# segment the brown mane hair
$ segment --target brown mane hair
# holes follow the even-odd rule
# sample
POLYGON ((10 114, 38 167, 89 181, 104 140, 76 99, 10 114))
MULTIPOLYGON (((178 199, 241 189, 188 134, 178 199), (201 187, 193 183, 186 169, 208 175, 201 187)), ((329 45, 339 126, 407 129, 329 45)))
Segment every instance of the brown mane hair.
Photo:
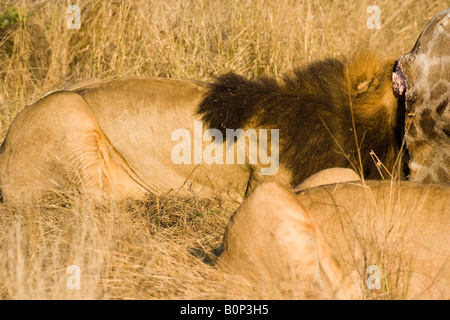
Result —
MULTIPOLYGON (((234 73, 228 73, 215 78, 199 106, 198 111, 204 123, 210 128, 216 128, 225 133, 225 129, 254 128, 279 129, 280 139, 280 165, 285 167, 292 175, 291 185, 296 185, 311 175, 323 169, 334 167, 351 167, 363 174, 365 178, 378 179, 382 177, 370 153, 372 150, 388 171, 398 176, 405 175, 405 158, 396 168, 396 159, 399 154, 403 137, 404 115, 404 106, 395 99, 392 89, 391 75, 395 64, 394 60, 383 61, 375 54, 368 52, 360 52, 349 58, 331 58, 311 63, 283 76, 280 81, 268 77, 250 80, 234 73), (361 161, 359 161, 358 149, 360 153, 361 161)), ((388 176, 384 170, 384 177, 388 176)))

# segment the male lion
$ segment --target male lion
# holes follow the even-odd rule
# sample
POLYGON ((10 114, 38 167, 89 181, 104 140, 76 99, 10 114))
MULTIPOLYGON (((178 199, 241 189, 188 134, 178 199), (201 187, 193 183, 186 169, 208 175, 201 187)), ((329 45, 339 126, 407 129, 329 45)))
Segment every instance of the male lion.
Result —
MULTIPOLYGON (((25 201, 38 198, 49 191, 87 193, 99 199, 106 198, 119 199, 148 192, 163 192, 191 189, 207 195, 227 195, 239 199, 262 180, 275 180, 293 186, 319 170, 331 167, 353 167, 368 177, 378 178, 380 169, 370 155, 371 151, 391 172, 398 173, 395 167, 401 144, 403 121, 403 110, 393 95, 391 77, 394 60, 382 61, 373 53, 361 52, 350 58, 336 58, 315 62, 299 69, 279 81, 273 79, 247 80, 234 74, 222 75, 212 83, 184 80, 152 78, 135 78, 95 82, 86 86, 78 84, 71 88, 49 94, 23 110, 12 123, 0 150, 0 182, 3 199, 25 201), (178 154, 174 150, 181 136, 174 136, 180 129, 186 142, 200 143, 200 153, 210 146, 205 146, 203 131, 214 129, 217 134, 228 129, 241 129, 248 133, 250 129, 279 129, 279 144, 265 152, 279 153, 279 168, 271 175, 261 175, 261 169, 268 164, 258 160, 252 163, 248 159, 251 148, 246 146, 246 163, 238 163, 239 153, 234 154, 230 164, 219 164, 196 158, 199 151, 189 145, 178 154), (193 125, 204 121, 198 142, 198 127, 193 125), (188 160, 179 164, 173 159, 174 155, 188 160)), ((232 148, 238 148, 232 140, 214 147, 214 153, 222 150, 224 155, 232 148)))

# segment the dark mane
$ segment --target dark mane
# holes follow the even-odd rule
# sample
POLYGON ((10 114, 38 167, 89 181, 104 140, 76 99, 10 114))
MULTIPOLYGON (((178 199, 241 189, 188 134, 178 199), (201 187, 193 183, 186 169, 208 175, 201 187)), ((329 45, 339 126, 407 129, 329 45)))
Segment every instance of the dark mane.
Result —
POLYGON ((285 113, 286 111, 291 112, 294 106, 300 107, 313 101, 319 104, 330 104, 330 94, 338 98, 343 95, 338 92, 332 93, 330 83, 343 81, 337 77, 343 74, 343 63, 333 58, 328 60, 314 63, 306 68, 300 68, 295 70, 293 75, 285 75, 282 82, 267 77, 250 80, 232 72, 216 77, 214 82, 210 86, 209 91, 199 106, 198 113, 202 115, 202 119, 209 127, 223 130, 227 128, 242 128, 247 126, 248 121, 257 114, 263 112, 274 113, 278 115, 285 113), (330 79, 324 78, 325 74, 332 75, 330 79))
POLYGON ((354 129, 361 154, 362 171, 366 178, 381 178, 380 174, 370 154, 371 149, 388 170, 394 170, 394 163, 399 152, 401 140, 398 122, 402 121, 399 116, 397 101, 393 95, 391 85, 391 74, 394 61, 382 62, 375 56, 365 53, 349 59, 328 59, 312 63, 287 74, 279 81, 272 78, 248 79, 234 73, 228 73, 215 79, 198 108, 198 112, 207 126, 221 130, 243 128, 279 128, 280 138, 280 164, 285 166, 293 175, 292 184, 297 184, 307 177, 323 169, 331 167, 349 167, 361 171, 354 129))

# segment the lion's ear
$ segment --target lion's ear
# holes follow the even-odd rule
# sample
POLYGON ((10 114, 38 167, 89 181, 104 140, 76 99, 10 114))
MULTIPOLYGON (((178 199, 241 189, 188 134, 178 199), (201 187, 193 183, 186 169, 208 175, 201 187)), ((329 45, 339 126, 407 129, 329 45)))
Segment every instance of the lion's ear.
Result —
POLYGON ((367 81, 362 82, 357 85, 357 93, 359 94, 367 91, 369 88, 370 83, 368 79, 367 81))
POLYGON ((372 78, 358 84, 356 88, 357 94, 361 94, 366 92, 373 91, 376 89, 379 83, 379 81, 377 77, 376 76, 372 78))

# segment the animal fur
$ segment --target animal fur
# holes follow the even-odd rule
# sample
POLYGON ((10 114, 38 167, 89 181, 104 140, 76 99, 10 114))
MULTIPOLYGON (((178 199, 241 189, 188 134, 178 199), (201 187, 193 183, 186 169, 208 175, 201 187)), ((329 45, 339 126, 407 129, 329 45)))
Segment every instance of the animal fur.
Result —
POLYGON ((384 165, 394 173, 395 161, 400 149, 403 108, 398 105, 392 91, 391 80, 394 61, 382 61, 371 54, 362 53, 350 59, 329 59, 311 64, 287 75, 280 81, 273 79, 248 80, 236 74, 223 75, 210 84, 195 81, 157 78, 131 78, 78 84, 65 90, 48 94, 23 110, 12 123, 0 150, 0 185, 4 201, 31 202, 57 190, 59 194, 89 194, 99 200, 141 196, 147 192, 198 192, 205 196, 226 196, 238 201, 263 180, 273 180, 294 186, 318 171, 332 167, 359 167, 358 148, 361 152, 362 173, 369 178, 379 178, 378 170, 369 153, 372 149, 384 165), (240 164, 175 163, 172 158, 173 147, 179 142, 173 140, 172 133, 180 129, 195 137, 194 123, 203 119, 203 128, 231 129, 279 129, 280 147, 279 151, 280 161, 278 174, 261 176, 258 167, 264 163, 240 164))
POLYGON ((391 75, 395 64, 394 60, 382 61, 374 54, 362 52, 348 59, 344 58, 332 58, 312 63, 286 74, 280 81, 266 77, 260 79, 250 80, 234 73, 230 73, 217 77, 213 83, 209 85, 209 91, 199 106, 198 112, 209 127, 219 129, 224 133, 225 129, 250 128, 279 128, 280 140, 280 165, 285 167, 292 175, 291 185, 296 185, 311 175, 323 169, 333 167, 347 167, 356 169, 367 178, 380 179, 381 175, 370 153, 372 150, 385 167, 395 175, 405 176, 405 164, 396 161, 401 149, 404 121, 404 108, 393 95, 391 75), (359 161, 358 148, 360 152, 361 161, 359 161))

